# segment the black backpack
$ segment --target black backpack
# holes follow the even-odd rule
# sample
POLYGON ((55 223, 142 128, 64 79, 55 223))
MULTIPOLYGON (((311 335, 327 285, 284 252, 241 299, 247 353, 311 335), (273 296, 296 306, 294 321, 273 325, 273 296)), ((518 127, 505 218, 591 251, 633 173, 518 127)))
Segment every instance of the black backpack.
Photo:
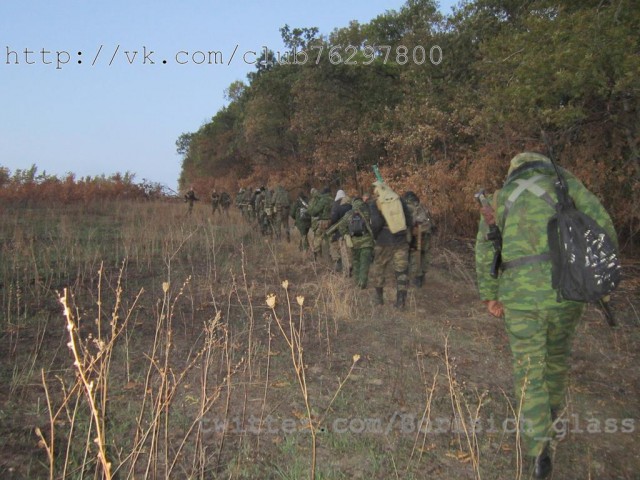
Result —
MULTIPOLYGON (((555 185, 557 201, 543 189, 535 186, 537 176, 522 182, 506 201, 501 230, 503 230, 509 210, 519 195, 526 189, 545 201, 556 211, 547 224, 547 236, 549 248, 549 258, 552 263, 552 286, 557 292, 558 301, 567 300, 582 302, 597 302, 614 290, 621 280, 621 266, 615 242, 603 228, 592 218, 577 208, 569 193, 567 182, 555 162, 551 159, 557 178, 555 185)), ((528 263, 532 261, 539 261, 544 254, 514 260, 503 265, 503 269, 510 265, 528 263)))
POLYGON ((577 209, 568 191, 568 185, 554 164, 558 178, 556 189, 558 200, 555 213, 548 223, 547 232, 552 264, 552 285, 558 292, 559 299, 587 302, 596 302, 613 291, 621 281, 621 266, 615 243, 607 233, 594 219, 577 209))
POLYGON ((357 237, 363 236, 367 232, 366 220, 358 210, 354 210, 349 220, 348 227, 349 235, 357 237))

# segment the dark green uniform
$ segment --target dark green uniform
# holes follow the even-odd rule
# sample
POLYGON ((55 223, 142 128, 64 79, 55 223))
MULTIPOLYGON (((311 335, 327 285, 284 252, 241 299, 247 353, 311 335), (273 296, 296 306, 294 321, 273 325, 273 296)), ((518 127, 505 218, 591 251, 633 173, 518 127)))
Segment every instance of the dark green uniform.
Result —
MULTIPOLYGON (((523 153, 513 158, 507 179, 502 189, 495 193, 493 200, 496 222, 502 233, 502 260, 505 268, 496 280, 489 274, 494 252, 492 243, 485 238, 489 226, 481 218, 476 243, 476 266, 479 291, 482 300, 498 300, 504 305, 504 317, 513 358, 516 405, 521 405, 520 424, 528 455, 534 457, 545 454, 551 433, 552 413, 560 411, 564 402, 571 345, 577 323, 583 311, 584 304, 567 301, 559 301, 551 283, 551 263, 548 258, 547 223, 555 210, 540 196, 546 193, 556 200, 554 185, 557 178, 549 159, 539 154, 523 153), (509 205, 505 223, 505 205, 509 205)), ((593 218, 616 239, 611 219, 595 195, 590 192, 570 173, 565 173, 570 193, 578 208, 593 218)))
POLYGON ((214 216, 216 212, 220 209, 220 194, 217 193, 214 189, 211 195, 211 199, 212 213, 214 216))
POLYGON ((431 235, 434 229, 433 221, 429 212, 424 205, 420 203, 420 200, 414 192, 406 192, 403 197, 411 214, 412 220, 412 233, 409 251, 409 275, 413 280, 414 285, 418 287, 422 286, 427 269, 430 262, 431 242, 431 235))
POLYGON ((271 206, 273 213, 273 227, 277 238, 280 239, 283 229, 288 243, 290 240, 289 216, 290 212, 290 201, 288 192, 280 185, 276 187, 276 188, 271 198, 271 206))
POLYGON ((341 221, 340 231, 345 239, 347 244, 351 246, 352 256, 352 274, 355 279, 358 286, 363 289, 367 287, 370 267, 373 259, 373 251, 375 242, 370 225, 370 213, 369 206, 360 199, 355 199, 352 203, 352 209, 347 212, 341 221), (354 215, 361 215, 365 222, 365 228, 360 235, 355 235, 350 229, 351 221, 354 215))
POLYGON ((312 246, 314 257, 318 257, 322 253, 323 236, 324 232, 328 228, 330 221, 331 208, 333 204, 333 199, 327 188, 321 193, 317 193, 311 198, 307 212, 312 219, 311 228, 314 234, 312 246))
POLYGON ((186 202, 188 203, 188 215, 192 214, 194 202, 199 200, 196 196, 194 191, 191 187, 186 193, 184 197, 186 202))

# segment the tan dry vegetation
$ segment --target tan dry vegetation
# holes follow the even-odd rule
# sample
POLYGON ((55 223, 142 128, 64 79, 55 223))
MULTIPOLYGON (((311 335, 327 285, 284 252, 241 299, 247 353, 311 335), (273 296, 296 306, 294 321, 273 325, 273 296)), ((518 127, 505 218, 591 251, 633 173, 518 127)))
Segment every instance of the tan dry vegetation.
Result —
MULTIPOLYGON (((424 288, 410 291, 407 311, 398 313, 392 306, 374 307, 370 290, 358 291, 349 278, 331 273, 329 259, 316 263, 297 249, 297 233, 290 244, 265 238, 233 212, 231 218, 211 217, 207 205, 198 205, 190 218, 183 203, 116 203, 82 213, 73 207, 6 211, 2 228, 2 296, 0 425, 2 478, 250 478, 387 479, 391 478, 502 479, 526 478, 512 421, 519 407, 513 404, 509 350, 501 322, 488 316, 477 299, 474 283, 472 239, 437 239, 431 268, 424 288)), ((563 414, 566 436, 555 446, 555 478, 635 479, 640 466, 634 453, 638 438, 640 379, 637 372, 639 311, 637 262, 625 258, 625 281, 613 299, 621 326, 611 330, 594 307, 589 309, 576 339, 567 409, 563 414)))

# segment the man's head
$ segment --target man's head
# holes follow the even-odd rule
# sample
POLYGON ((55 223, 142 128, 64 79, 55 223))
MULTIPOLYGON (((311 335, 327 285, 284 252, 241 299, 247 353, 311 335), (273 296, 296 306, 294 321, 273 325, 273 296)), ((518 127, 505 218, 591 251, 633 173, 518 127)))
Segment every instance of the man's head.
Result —
POLYGON ((359 209, 363 207, 364 206, 364 202, 362 198, 358 197, 353 200, 352 205, 354 209, 359 209))
POLYGON ((531 152, 524 152, 517 155, 511 159, 509 169, 507 175, 510 175, 511 173, 525 164, 535 162, 551 163, 549 158, 539 153, 531 152))
POLYGON ((418 204, 421 202, 420 201, 417 195, 412 191, 406 191, 402 197, 405 202, 414 204, 418 204))

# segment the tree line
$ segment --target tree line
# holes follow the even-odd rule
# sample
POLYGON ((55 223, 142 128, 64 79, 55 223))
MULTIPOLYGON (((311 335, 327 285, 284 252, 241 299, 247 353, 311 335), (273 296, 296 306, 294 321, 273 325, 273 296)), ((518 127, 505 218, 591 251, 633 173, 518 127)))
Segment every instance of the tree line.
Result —
POLYGON ((170 196, 175 196, 175 192, 170 192, 168 188, 162 184, 144 179, 138 182, 135 181, 135 174, 128 172, 109 175, 89 176, 78 178, 72 173, 68 173, 63 177, 49 174, 45 171, 39 173, 36 164, 26 169, 16 169, 13 173, 6 167, 0 166, 0 200, 4 204, 27 205, 46 205, 66 204, 107 200, 142 200, 165 199, 170 196))
POLYGON ((183 133, 175 144, 183 159, 179 185, 232 190, 282 182, 292 193, 315 186, 341 187, 358 194, 369 190, 374 179, 371 168, 376 163, 388 183, 397 190, 418 192, 449 232, 466 236, 475 230, 478 217, 472 196, 480 187, 491 191, 502 185, 510 158, 525 149, 552 153, 560 164, 571 170, 602 199, 614 219, 621 237, 637 244, 640 230, 640 106, 640 11, 632 0, 481 0, 462 2, 450 15, 442 16, 434 0, 408 0, 400 9, 383 12, 365 25, 354 21, 323 36, 315 27, 293 28, 286 25, 280 30, 287 54, 265 53, 245 82, 233 82, 225 92, 228 103, 195 132, 183 133))

